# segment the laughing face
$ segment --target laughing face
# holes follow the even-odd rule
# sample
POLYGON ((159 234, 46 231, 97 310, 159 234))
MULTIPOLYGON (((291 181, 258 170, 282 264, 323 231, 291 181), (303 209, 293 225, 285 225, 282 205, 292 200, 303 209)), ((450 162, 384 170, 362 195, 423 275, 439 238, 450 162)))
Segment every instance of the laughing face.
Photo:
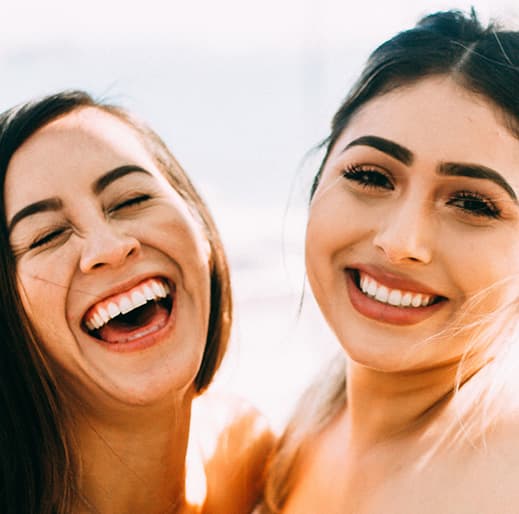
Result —
POLYGON ((309 281, 324 315, 350 357, 361 364, 381 370, 409 369, 457 361, 467 345, 467 334, 454 340, 433 339, 461 315, 468 301, 477 296, 482 298, 472 312, 476 317, 493 312, 501 303, 515 298, 519 267, 519 209, 516 195, 519 185, 519 141, 506 127, 501 114, 485 101, 472 95, 447 78, 430 78, 371 100, 356 113, 335 144, 324 167, 322 177, 311 203, 307 233, 306 256, 309 281))
POLYGON ((173 392, 190 390, 201 362, 207 335, 210 303, 209 244, 200 223, 186 203, 163 176, 135 130, 115 116, 98 109, 88 107, 77 110, 48 124, 31 136, 15 153, 8 167, 4 193, 11 245, 16 257, 20 293, 26 310, 49 356, 70 386, 91 403, 101 398, 132 404, 152 403, 168 397, 173 392))

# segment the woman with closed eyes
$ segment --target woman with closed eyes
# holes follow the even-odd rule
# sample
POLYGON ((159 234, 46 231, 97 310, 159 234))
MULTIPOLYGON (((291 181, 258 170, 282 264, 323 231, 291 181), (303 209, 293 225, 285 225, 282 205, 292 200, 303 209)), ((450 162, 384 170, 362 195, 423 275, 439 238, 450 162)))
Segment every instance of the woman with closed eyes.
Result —
POLYGON ((255 512, 293 514, 414 514, 419 513, 511 514, 519 511, 519 386, 516 366, 519 361, 519 95, 519 33, 494 26, 483 28, 475 16, 449 10, 424 17, 417 25, 385 42, 372 53, 362 74, 333 119, 324 159, 312 186, 306 238, 306 263, 309 282, 322 312, 344 352, 305 394, 271 459, 264 502, 255 512))
POLYGON ((155 133, 120 108, 100 104, 81 91, 64 92, 18 106, 0 115, 0 174, 2 182, 0 261, 2 300, 0 311, 0 403, 3 419, 0 430, 0 511, 4 514, 172 514, 182 513, 239 514, 250 511, 259 491, 263 462, 272 438, 257 413, 238 403, 208 395, 199 396, 208 386, 225 352, 231 321, 231 297, 228 270, 220 239, 207 209, 178 163, 155 133))

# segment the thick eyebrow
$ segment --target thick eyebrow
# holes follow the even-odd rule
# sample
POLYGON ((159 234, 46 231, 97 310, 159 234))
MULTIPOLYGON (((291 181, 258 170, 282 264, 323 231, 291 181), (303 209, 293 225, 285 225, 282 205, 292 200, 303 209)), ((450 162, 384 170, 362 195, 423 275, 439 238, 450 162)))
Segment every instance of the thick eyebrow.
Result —
MULTIPOLYGON (((518 203, 517 195, 511 185, 497 172, 485 166, 469 163, 452 163, 446 162, 439 165, 437 170, 438 174, 446 176, 462 176, 472 178, 489 180, 495 183, 505 190, 514 201, 518 203)), ((414 157, 413 153, 408 149, 390 140, 378 136, 366 135, 353 140, 344 149, 344 151, 353 146, 360 146, 358 145, 370 146, 391 156, 408 166, 412 164, 414 157)))
POLYGON ((437 171, 439 175, 450 176, 460 176, 472 178, 489 180, 495 183, 505 190, 513 200, 517 204, 517 196, 511 185, 497 172, 487 167, 480 165, 469 163, 454 163, 446 162, 440 164, 437 171))
MULTIPOLYGON (((19 210, 12 218, 8 225, 8 230, 10 234, 15 226, 23 219, 36 214, 44 212, 61 210, 64 207, 62 201, 58 198, 53 197, 32 203, 19 210)), ((98 195, 112 183, 117 180, 131 173, 143 173, 151 176, 150 172, 136 165, 124 165, 109 171, 100 177, 93 183, 92 188, 93 193, 98 195)))
POLYGON ((9 233, 13 231, 14 226, 18 223, 23 219, 38 213, 50 211, 56 211, 61 210, 63 206, 62 201, 58 198, 49 198, 28 205, 23 208, 16 213, 12 218, 8 225, 8 229, 9 233))
POLYGON ((135 165, 124 165, 109 171, 97 179, 92 186, 92 190, 94 194, 98 195, 112 183, 117 180, 131 173, 143 173, 151 176, 151 173, 143 168, 139 166, 135 165))
POLYGON ((390 140, 378 136, 366 135, 355 139, 348 143, 343 150, 343 152, 354 146, 369 146, 389 155, 408 166, 412 164, 414 157, 413 153, 408 149, 390 140))

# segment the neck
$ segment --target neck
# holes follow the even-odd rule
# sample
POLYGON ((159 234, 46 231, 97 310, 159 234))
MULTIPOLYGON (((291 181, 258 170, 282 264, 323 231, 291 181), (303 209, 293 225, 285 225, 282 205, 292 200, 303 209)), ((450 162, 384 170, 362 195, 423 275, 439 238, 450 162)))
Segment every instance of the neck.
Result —
MULTIPOLYGON (((347 388, 347 402, 348 437, 352 444, 359 449, 364 448, 372 448, 380 443, 408 436, 415 436, 433 425, 439 419, 449 415, 447 411, 455 389, 459 361, 452 362, 432 368, 401 372, 383 372, 371 369, 350 361, 348 365, 347 388)), ((471 377, 482 365, 473 361, 467 361, 463 381, 471 377)))
POLYGON ((185 465, 190 423, 192 394, 188 394, 179 400, 160 407, 126 407, 108 417, 81 416, 76 418, 76 436, 78 452, 81 457, 80 491, 76 512, 83 514, 126 514, 140 512, 151 514, 176 514, 186 510, 185 490, 185 465))

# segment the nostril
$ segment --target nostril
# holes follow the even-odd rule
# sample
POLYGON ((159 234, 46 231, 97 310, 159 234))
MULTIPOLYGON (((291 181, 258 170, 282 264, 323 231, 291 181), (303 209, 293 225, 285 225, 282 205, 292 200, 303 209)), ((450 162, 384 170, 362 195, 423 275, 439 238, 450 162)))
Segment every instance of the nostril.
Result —
POLYGON ((100 269, 106 265, 111 266, 120 266, 131 256, 136 257, 139 253, 140 244, 138 240, 125 234, 119 234, 114 231, 105 230, 96 233, 86 240, 81 261, 81 269, 84 271, 100 269))

